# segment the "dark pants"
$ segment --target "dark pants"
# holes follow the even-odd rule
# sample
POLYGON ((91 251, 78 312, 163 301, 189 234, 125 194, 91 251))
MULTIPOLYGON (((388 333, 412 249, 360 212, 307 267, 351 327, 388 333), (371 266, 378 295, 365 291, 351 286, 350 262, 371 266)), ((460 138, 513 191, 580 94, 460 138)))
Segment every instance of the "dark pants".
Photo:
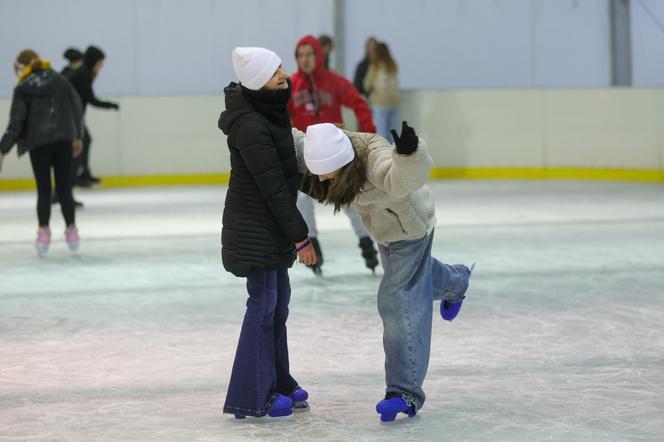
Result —
POLYGON ((263 416, 268 412, 279 394, 288 395, 299 385, 289 374, 289 365, 286 323, 291 290, 287 269, 259 270, 247 277, 248 300, 247 307, 237 348, 224 408, 225 413, 237 413, 249 416, 263 416))
POLYGON ((37 187, 37 213, 40 226, 47 226, 50 220, 51 208, 51 168, 53 168, 55 181, 59 194, 62 213, 65 221, 68 226, 75 223, 75 210, 72 192, 71 172, 73 151, 72 150, 72 141, 68 140, 41 146, 30 150, 30 158, 37 187))

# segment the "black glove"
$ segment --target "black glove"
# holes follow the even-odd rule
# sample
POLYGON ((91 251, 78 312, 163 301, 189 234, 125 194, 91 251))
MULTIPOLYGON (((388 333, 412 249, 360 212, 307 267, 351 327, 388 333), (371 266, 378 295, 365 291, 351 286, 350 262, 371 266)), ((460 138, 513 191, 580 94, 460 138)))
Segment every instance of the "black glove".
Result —
POLYGON ((409 126, 406 121, 403 121, 402 124, 401 136, 398 136, 397 132, 393 129, 391 133, 395 143, 397 152, 402 155, 410 155, 416 151, 418 146, 419 139, 416 134, 413 128, 409 126))

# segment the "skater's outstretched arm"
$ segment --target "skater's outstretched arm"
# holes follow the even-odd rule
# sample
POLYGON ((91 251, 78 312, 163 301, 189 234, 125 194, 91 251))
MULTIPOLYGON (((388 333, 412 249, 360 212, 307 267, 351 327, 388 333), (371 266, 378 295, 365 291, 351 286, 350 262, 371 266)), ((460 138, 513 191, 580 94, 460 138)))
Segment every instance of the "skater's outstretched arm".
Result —
POLYGON ((419 190, 426 182, 433 163, 425 142, 417 137, 413 129, 405 124, 401 137, 397 136, 394 147, 380 137, 373 137, 370 141, 370 154, 368 160, 367 177, 372 184, 397 198, 404 198, 408 193, 419 190))
POLYGON ((16 90, 15 89, 10 112, 10 119, 6 130, 0 142, 0 153, 6 155, 12 148, 19 138, 28 114, 28 104, 25 98, 21 92, 16 90))

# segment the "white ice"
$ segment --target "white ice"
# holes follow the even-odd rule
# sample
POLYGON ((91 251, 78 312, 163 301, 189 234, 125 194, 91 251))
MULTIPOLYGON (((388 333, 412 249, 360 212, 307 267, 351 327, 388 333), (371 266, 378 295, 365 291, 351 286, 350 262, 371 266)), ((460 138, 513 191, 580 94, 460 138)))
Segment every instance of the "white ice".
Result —
POLYGON ((221 216, 225 191, 224 187, 99 190, 77 192, 86 207, 77 217, 82 239, 81 252, 72 256, 62 239, 63 221, 56 206, 52 218, 54 242, 46 259, 37 258, 32 245, 36 230, 34 192, 0 193, 0 440, 78 441, 385 440, 658 440, 664 439, 664 186, 642 184, 553 182, 434 182, 438 220, 433 255, 448 263, 478 263, 461 315, 449 324, 435 313, 430 367, 424 387, 428 398, 418 417, 389 426, 380 425, 374 407, 384 392, 382 329, 376 306, 376 291, 380 278, 365 269, 347 219, 319 206, 320 238, 326 257, 322 279, 300 265, 291 270, 293 294, 288 325, 292 374, 310 393, 311 410, 284 422, 237 422, 221 412, 245 305, 244 281, 224 272, 220 260, 221 216))

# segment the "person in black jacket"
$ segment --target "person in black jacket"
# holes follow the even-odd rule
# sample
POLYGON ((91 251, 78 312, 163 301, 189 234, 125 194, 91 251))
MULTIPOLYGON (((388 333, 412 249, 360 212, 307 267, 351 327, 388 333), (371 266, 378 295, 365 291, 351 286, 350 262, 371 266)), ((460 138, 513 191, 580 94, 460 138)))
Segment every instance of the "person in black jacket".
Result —
POLYGON ((5 156, 17 143, 19 155, 29 152, 37 189, 37 210, 39 226, 36 247, 40 256, 46 253, 50 245, 51 237, 49 226, 51 208, 51 168, 53 168, 55 181, 60 191, 62 213, 66 224, 65 239, 71 250, 76 251, 79 245, 79 237, 75 222, 75 211, 71 188, 70 173, 73 156, 80 154, 82 147, 82 105, 76 92, 65 78, 51 69, 49 61, 42 61, 34 50, 27 49, 18 54, 14 67, 19 81, 14 91, 8 127, 0 140, 0 171, 5 156))
POLYGON ((60 73, 67 78, 70 78, 74 71, 81 67, 83 63, 83 53, 76 48, 71 47, 66 49, 63 55, 64 58, 68 60, 68 65, 63 68, 60 73))
POLYGON ((364 85, 364 79, 366 76, 369 66, 371 58, 375 52, 378 42, 374 37, 369 37, 366 41, 364 58, 360 61, 356 67, 354 77, 353 83, 356 88, 362 96, 368 97, 368 91, 365 90, 364 85))
MULTIPOLYGON (((119 104, 100 100, 95 95, 92 86, 94 80, 98 74, 104 63, 105 55, 102 50, 94 46, 89 46, 84 53, 83 61, 83 65, 72 73, 70 80, 80 97, 83 104, 84 113, 88 104, 98 108, 119 110, 119 104)), ((101 181, 100 179, 92 175, 89 166, 89 153, 92 140, 87 126, 84 126, 83 151, 76 166, 76 179, 75 184, 84 187, 88 187, 101 181)))
POLYGON ((309 239, 307 226, 296 205, 299 174, 287 105, 290 97, 291 87, 278 55, 264 48, 236 48, 233 52, 233 67, 241 83, 232 82, 224 89, 226 109, 220 116, 219 127, 226 134, 230 154, 231 174, 223 216, 222 243, 222 261, 226 270, 240 277, 246 277, 249 297, 223 411, 241 419, 247 416, 282 416, 291 414, 292 409, 306 409, 307 394, 290 375, 287 342, 286 323, 291 292, 288 271, 297 256, 304 264, 314 264, 317 257, 309 239))
MULTIPOLYGON (((75 70, 81 67, 83 63, 83 53, 79 50, 73 47, 65 50, 63 57, 68 60, 69 63, 60 72, 65 78, 69 79, 75 70)), ((77 159, 73 157, 73 164, 71 170, 71 176, 72 184, 75 182, 76 176, 77 159)), ((59 198, 57 189, 55 189, 53 193, 51 203, 55 204, 59 203, 59 198)), ((74 199, 75 208, 82 208, 84 204, 74 199)))

